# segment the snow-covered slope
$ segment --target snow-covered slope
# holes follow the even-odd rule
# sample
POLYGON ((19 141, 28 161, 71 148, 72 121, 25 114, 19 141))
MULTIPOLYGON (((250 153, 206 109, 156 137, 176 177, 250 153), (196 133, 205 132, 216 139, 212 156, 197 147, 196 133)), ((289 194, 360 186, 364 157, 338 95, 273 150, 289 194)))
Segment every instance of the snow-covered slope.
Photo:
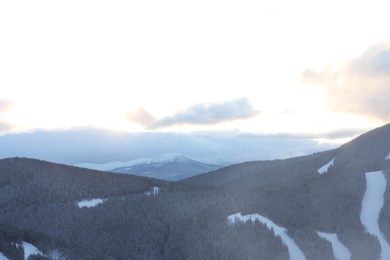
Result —
POLYGON ((207 164, 209 164, 221 166, 225 167, 233 164, 241 163, 242 161, 232 158, 213 157, 203 158, 191 157, 191 159, 207 164))
POLYGON ((384 202, 384 194, 386 190, 386 180, 384 176, 382 171, 377 171, 375 172, 369 172, 365 173, 367 185, 366 192, 363 199, 362 204, 362 210, 360 218, 363 225, 366 228, 367 232, 377 237, 380 243, 381 247, 381 260, 390 259, 390 246, 384 237, 379 227, 378 221, 380 212, 382 209, 384 202))
POLYGON ((180 162, 197 161, 206 164, 221 166, 225 166, 239 162, 232 160, 226 160, 222 158, 210 159, 211 160, 200 159, 196 159, 188 157, 183 155, 177 154, 171 153, 173 154, 164 154, 156 157, 150 158, 141 158, 123 162, 118 161, 101 164, 87 163, 80 163, 75 165, 75 166, 92 169, 106 171, 110 171, 119 168, 125 167, 129 167, 142 164, 150 164, 167 163, 180 162))
POLYGON ((332 233, 328 233, 318 232, 317 233, 320 237, 325 239, 329 241, 331 243, 335 258, 341 260, 350 260, 351 258, 351 254, 347 247, 346 247, 342 244, 338 238, 337 234, 332 233))
MULTIPOLYGON (((15 244, 18 246, 16 247, 22 247, 24 252, 24 260, 27 260, 30 256, 34 255, 38 255, 45 256, 39 249, 32 244, 24 241, 23 242, 19 244, 15 244)), ((4 256, 4 254, 0 252, 0 260, 8 260, 8 258, 4 256)))
POLYGON ((128 167, 133 166, 139 164, 145 164, 150 163, 156 158, 141 158, 137 159, 123 162, 119 161, 112 162, 100 164, 88 163, 82 163, 74 165, 76 166, 91 169, 105 171, 111 171, 111 170, 123 167, 128 167))
POLYGON ((119 173, 131 174, 167 180, 178 180, 190 177, 199 174, 215 170, 220 168, 229 164, 228 162, 219 158, 220 165, 203 162, 178 154, 165 154, 160 156, 152 158, 142 158, 124 162, 112 162, 104 164, 96 164, 84 163, 78 164, 75 166, 86 168, 119 173))
POLYGON ((0 251, 0 260, 8 260, 7 256, 6 258, 0 251))
POLYGON ((98 205, 103 203, 105 200, 97 198, 95 199, 85 200, 78 202, 78 206, 79 208, 88 207, 86 208, 94 207, 98 205))
POLYGON ((327 172, 330 166, 332 166, 334 162, 335 158, 332 159, 332 160, 317 170, 319 174, 322 174, 327 172))
POLYGON ((302 260, 306 259, 303 253, 300 249, 295 243, 294 240, 289 237, 286 232, 285 228, 281 227, 277 225, 272 221, 267 218, 262 216, 258 214, 243 215, 239 212, 228 217, 228 221, 233 224, 237 221, 245 222, 248 221, 254 221, 258 220, 264 224, 269 228, 267 229, 273 230, 275 236, 279 236, 286 245, 288 249, 290 260, 302 260))
POLYGON ((24 259, 26 260, 32 255, 44 255, 38 248, 33 245, 29 243, 24 241, 22 244, 24 251, 24 259))

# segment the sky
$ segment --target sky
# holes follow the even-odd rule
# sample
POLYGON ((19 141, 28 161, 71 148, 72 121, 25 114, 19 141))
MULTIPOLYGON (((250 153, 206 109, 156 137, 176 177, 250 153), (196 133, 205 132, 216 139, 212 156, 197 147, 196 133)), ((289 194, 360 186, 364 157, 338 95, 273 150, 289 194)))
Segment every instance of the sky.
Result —
MULTIPOLYGON (((0 1, 0 156, 18 156, 35 149, 31 141, 12 153, 8 152, 20 146, 6 140, 36 134, 45 140, 56 133, 60 139, 63 134, 86 133, 100 130, 108 135, 143 136, 146 141, 151 136, 160 136, 162 142, 166 136, 192 136, 185 142, 173 145, 169 152, 178 152, 180 146, 195 144, 190 139, 207 136, 209 142, 219 135, 236 140, 247 153, 246 159, 269 158, 268 149, 258 153, 244 141, 247 135, 275 141, 266 145, 276 147, 275 157, 285 157, 285 148, 280 145, 286 138, 300 140, 297 151, 309 142, 313 145, 308 151, 336 146, 364 132, 390 122, 390 108, 387 95, 390 88, 390 33, 388 29, 390 1, 379 0, 363 1, 310 1, 306 0, 238 1, 169 1, 0 1)), ((156 147, 149 147, 149 153, 128 153, 126 157, 149 156, 156 153, 156 147)), ((211 142, 209 147, 218 146, 217 142, 211 142)), ((214 152, 224 155, 222 149, 214 152)), ((48 152, 42 158, 50 158, 48 152)), ((75 160, 61 160, 69 163, 75 160)))

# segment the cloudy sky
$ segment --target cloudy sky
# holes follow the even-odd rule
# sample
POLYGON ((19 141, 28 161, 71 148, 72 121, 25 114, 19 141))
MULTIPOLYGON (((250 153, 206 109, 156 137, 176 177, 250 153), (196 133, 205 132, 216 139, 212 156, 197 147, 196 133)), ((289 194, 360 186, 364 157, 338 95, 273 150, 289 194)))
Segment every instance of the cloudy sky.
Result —
MULTIPOLYGON (((280 144, 284 140, 297 137, 305 148, 308 141, 317 149, 339 144, 361 133, 384 124, 390 120, 390 30, 389 1, 374 0, 368 1, 310 1, 306 0, 232 1, 201 0, 197 1, 37 1, 0 1, 0 146, 0 156, 15 156, 35 147, 31 145, 9 153, 18 145, 9 141, 17 136, 41 133, 43 140, 52 133, 61 133, 56 140, 69 131, 73 133, 87 132, 96 129, 127 136, 140 135, 146 140, 151 136, 192 136, 215 140, 215 136, 222 135, 221 144, 250 135, 275 141, 266 145, 286 151, 280 144)), ((182 146, 195 143, 190 137, 182 146)), ((208 148, 212 150, 218 143, 210 142, 208 148)), ((150 153, 142 156, 150 156, 156 153, 150 146, 150 153)), ((275 152, 276 157, 286 157, 281 153, 275 152)), ((264 151, 255 158, 266 157, 264 151)), ((130 157, 141 156, 133 152, 130 157)), ((248 145, 248 154, 253 152, 248 145)), ((171 148, 168 152, 180 150, 171 148)))

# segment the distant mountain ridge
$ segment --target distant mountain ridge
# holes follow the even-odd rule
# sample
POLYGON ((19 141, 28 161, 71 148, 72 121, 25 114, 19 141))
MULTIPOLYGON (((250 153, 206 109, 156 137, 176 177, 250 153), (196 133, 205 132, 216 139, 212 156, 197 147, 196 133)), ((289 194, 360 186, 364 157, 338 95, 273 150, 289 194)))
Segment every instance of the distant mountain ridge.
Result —
MULTIPOLYGON (((0 160, 0 252, 9 259, 23 260, 23 251, 16 245, 27 241, 46 255, 38 259, 62 259, 50 257, 54 254, 70 259, 242 259, 311 259, 330 260, 335 258, 349 260, 390 259, 390 123, 360 136, 336 149, 283 160, 255 161, 236 164, 177 182, 172 182, 125 174, 97 171, 23 158, 12 158, 0 160)), ((162 168, 166 165, 176 166, 193 162, 188 158, 166 156, 143 164, 143 170, 162 168)))
POLYGON ((81 163, 74 166, 92 169, 111 172, 129 174, 173 181, 181 180, 196 175, 219 169, 225 166, 232 164, 225 160, 219 159, 214 163, 206 162, 190 158, 179 154, 172 153, 170 154, 165 154, 152 158, 143 158, 122 162, 112 162, 103 164, 81 163))

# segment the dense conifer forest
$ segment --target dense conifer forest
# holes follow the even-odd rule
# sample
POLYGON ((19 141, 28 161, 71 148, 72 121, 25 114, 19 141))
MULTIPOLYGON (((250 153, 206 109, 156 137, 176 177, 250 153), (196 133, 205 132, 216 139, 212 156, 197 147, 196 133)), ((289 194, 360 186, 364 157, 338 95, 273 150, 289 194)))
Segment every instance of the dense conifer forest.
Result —
MULTIPOLYGON (((90 170, 26 158, 11 158, 0 160, 0 252, 9 259, 23 259, 24 253, 20 245, 24 241, 30 243, 38 248, 44 255, 31 255, 29 259, 290 259, 288 247, 275 232, 260 221, 238 222, 232 226, 227 217, 240 211, 242 215, 259 213, 285 229, 287 234, 302 251, 307 259, 335 259, 331 243, 319 236, 317 232, 337 234, 339 240, 350 251, 352 259, 376 259, 381 256, 382 248, 377 237, 368 233, 361 221, 362 202, 366 189, 366 172, 381 171, 389 182, 390 161, 385 159, 390 152, 390 124, 361 136, 337 149, 285 160, 255 161, 238 164, 176 182, 171 182, 135 176, 90 170), (91 207, 80 207, 78 202, 95 198, 102 199, 102 203, 91 207), (319 174, 318 169, 334 159, 334 163, 323 174, 319 174), (149 193, 154 187, 158 187, 158 193, 149 193)), ((379 227, 385 238, 390 238, 390 191, 387 187, 384 197, 384 204, 379 217, 379 227)))

